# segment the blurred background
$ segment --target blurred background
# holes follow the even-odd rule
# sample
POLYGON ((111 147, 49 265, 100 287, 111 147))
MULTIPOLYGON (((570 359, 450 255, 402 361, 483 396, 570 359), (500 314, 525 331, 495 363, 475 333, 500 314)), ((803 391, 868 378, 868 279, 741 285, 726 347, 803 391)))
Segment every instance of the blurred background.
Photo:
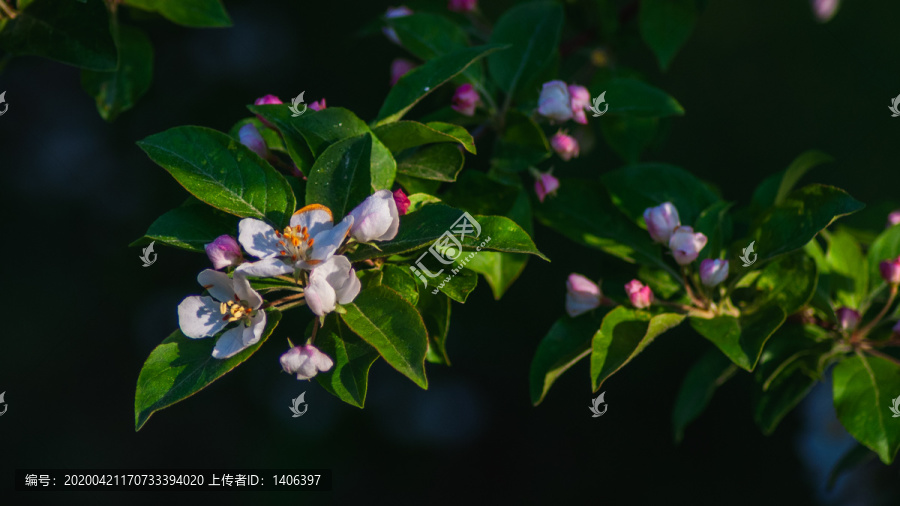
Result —
MULTIPOLYGON (((195 124, 227 131, 255 98, 271 92, 287 99, 305 90, 307 103, 325 96, 329 106, 346 106, 368 121, 374 118, 389 87, 389 62, 405 53, 378 33, 360 34, 388 5, 380 2, 225 1, 234 27, 211 30, 186 29, 157 18, 133 21, 149 34, 155 49, 155 77, 147 95, 113 124, 104 123, 81 88, 78 69, 35 58, 15 58, 0 76, 10 110, 0 119, 0 154, 6 234, 2 273, 6 314, 0 344, 0 391, 5 391, 9 410, 0 420, 0 491, 11 489, 15 468, 329 468, 334 470, 333 493, 212 494, 217 504, 323 503, 390 497, 396 502, 451 502, 661 504, 899 504, 898 467, 871 462, 825 493, 828 470, 852 443, 832 413, 829 385, 822 385, 767 438, 752 422, 750 377, 740 375, 721 388, 680 445, 673 444, 670 415, 682 377, 707 344, 686 326, 665 335, 603 386, 609 411, 601 418, 590 418, 591 391, 586 360, 564 374, 538 408, 528 402, 528 369, 538 342, 563 311, 566 276, 574 270, 595 279, 610 269, 629 277, 631 266, 577 245, 538 225, 535 241, 554 262, 533 261, 499 303, 483 281, 465 305, 454 304, 448 350, 453 367, 428 366, 430 389, 424 392, 380 360, 373 367, 364 411, 345 405, 314 383, 299 382, 281 371, 276 359, 287 347, 283 337, 301 338, 303 323, 286 318, 273 338, 245 364, 188 400, 155 414, 139 433, 134 432, 133 398, 137 376, 146 357, 177 325, 175 308, 184 296, 197 292, 195 273, 208 265, 205 257, 159 246, 155 265, 142 268, 139 248, 127 248, 157 216, 181 203, 188 194, 136 146, 135 141, 177 125, 195 124), (310 409, 301 419, 290 418, 289 403, 304 390, 310 409)), ((847 2, 829 24, 816 23, 806 0, 758 0, 751 2, 709 2, 693 36, 664 74, 645 45, 635 44, 614 55, 681 102, 687 115, 669 121, 668 134, 645 159, 676 164, 719 186, 726 199, 746 205, 754 185, 807 149, 819 148, 837 159, 803 179, 840 186, 869 206, 855 222, 881 228, 888 210, 900 206, 897 138, 900 122, 886 108, 900 90, 900 54, 896 53, 899 2, 847 2)), ((556 175, 598 175, 622 165, 599 139, 592 152, 555 171, 556 175)), ((147 504, 172 499, 171 494, 79 493, 77 499, 147 504)), ((70 503, 72 495, 16 495, 12 504, 70 503)), ((481 6, 492 20, 510 4, 500 1, 481 6)), ((485 170, 487 161, 469 156, 466 169, 485 170)), ((433 12, 445 12, 444 2, 425 2, 433 12)), ((450 89, 432 99, 449 102, 450 89)))

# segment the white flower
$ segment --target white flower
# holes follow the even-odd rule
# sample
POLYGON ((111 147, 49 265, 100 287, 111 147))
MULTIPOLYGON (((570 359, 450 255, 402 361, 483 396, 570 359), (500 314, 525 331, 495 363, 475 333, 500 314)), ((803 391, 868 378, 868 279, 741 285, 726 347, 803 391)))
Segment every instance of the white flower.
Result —
POLYGON ((258 342, 266 325, 266 312, 259 309, 263 301, 262 297, 252 289, 245 277, 236 274, 232 280, 227 274, 207 268, 198 275, 197 280, 209 292, 209 296, 191 296, 184 299, 178 306, 179 325, 183 333, 189 338, 196 339, 215 335, 231 323, 239 323, 222 334, 218 340, 212 353, 213 357, 223 359, 230 357, 258 342))
POLYGON ((565 121, 573 117, 569 90, 565 82, 557 80, 544 83, 538 101, 538 113, 544 116, 557 121, 565 121))
POLYGON ((333 363, 332 359, 312 345, 306 345, 304 346, 295 346, 280 356, 280 362, 285 372, 292 374, 296 374, 298 380, 310 379, 320 372, 325 372, 331 369, 333 363))
POLYGON ((258 277, 270 277, 292 273, 296 270, 309 270, 329 259, 345 239, 353 222, 352 216, 348 216, 334 227, 331 210, 319 204, 311 204, 295 212, 290 221, 290 225, 280 232, 261 220, 246 218, 239 223, 239 241, 246 251, 261 260, 255 262, 241 264, 235 271, 243 275, 258 277))
POLYGON ((391 190, 379 190, 367 198, 349 213, 353 220, 350 235, 359 242, 365 243, 373 241, 384 241, 392 239, 396 236, 399 226, 399 215, 396 203, 391 190))
POLYGON ((336 304, 346 304, 352 301, 360 291, 361 285, 348 259, 341 255, 335 255, 313 269, 310 274, 309 283, 304 291, 307 304, 314 314, 321 316, 336 309, 336 304))

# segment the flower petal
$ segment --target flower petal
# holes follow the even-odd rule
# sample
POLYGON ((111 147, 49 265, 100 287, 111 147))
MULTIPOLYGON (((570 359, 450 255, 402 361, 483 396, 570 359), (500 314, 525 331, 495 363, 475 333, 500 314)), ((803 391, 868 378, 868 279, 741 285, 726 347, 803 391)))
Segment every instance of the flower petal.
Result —
POLYGON ((219 359, 226 359, 238 353, 244 349, 242 336, 244 329, 242 324, 224 333, 218 340, 212 352, 212 357, 219 359))
POLYGON ((294 267, 290 264, 286 263, 279 258, 268 258, 254 262, 241 264, 235 271, 235 276, 272 277, 280 275, 289 274, 293 273, 294 267))
POLYGON ((208 290, 211 296, 217 300, 222 302, 234 299, 235 292, 232 279, 225 273, 211 269, 205 269, 198 275, 197 280, 201 286, 208 290))
POLYGON ((194 339, 215 335, 229 323, 222 319, 222 314, 220 310, 220 304, 210 297, 206 296, 191 296, 184 299, 178 306, 179 325, 182 332, 188 337, 194 339))
POLYGON ((253 289, 243 273, 235 273, 233 280, 234 293, 242 300, 247 301, 254 310, 260 307, 262 303, 262 297, 253 289))
POLYGON ((310 275, 310 281, 323 279, 335 290, 335 297, 337 302, 343 304, 351 302, 358 294, 361 288, 361 284, 355 273, 349 260, 344 255, 334 255, 325 262, 314 268, 310 275))
POLYGON ((248 253, 258 258, 266 258, 280 254, 281 249, 273 227, 260 220, 252 218, 244 218, 239 224, 239 230, 238 239, 241 244, 248 253))
POLYGON ((267 322, 265 311, 257 311, 255 315, 251 317, 251 324, 243 329, 242 339, 244 347, 248 347, 257 343, 260 339, 267 322))
POLYGON ((333 223, 333 216, 331 210, 327 207, 320 204, 312 204, 304 207, 294 213, 289 221, 292 227, 298 226, 307 227, 309 235, 313 237, 323 231, 331 228, 333 223))
POLYGON ((309 260, 313 260, 317 262, 311 262, 308 264, 314 266, 330 258, 343 242, 347 236, 354 222, 353 216, 348 215, 332 229, 323 231, 313 237, 314 241, 314 245, 309 260))
POLYGON ((336 295, 334 288, 322 277, 312 278, 312 275, 310 281, 305 290, 305 295, 306 301, 309 307, 317 316, 321 316, 335 309, 336 295))

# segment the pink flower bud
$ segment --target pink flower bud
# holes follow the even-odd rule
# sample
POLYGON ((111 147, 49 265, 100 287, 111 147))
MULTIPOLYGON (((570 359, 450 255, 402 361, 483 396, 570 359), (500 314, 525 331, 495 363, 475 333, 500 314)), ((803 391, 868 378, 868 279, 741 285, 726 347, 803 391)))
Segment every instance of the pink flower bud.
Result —
POLYGON ((830 20, 836 13, 840 5, 840 0, 811 0, 811 4, 814 15, 819 22, 824 23, 830 20))
POLYGON ((625 285, 625 290, 631 302, 636 308, 640 309, 649 307, 655 298, 649 286, 645 286, 638 279, 634 279, 625 285))
POLYGON ((312 345, 308 345, 302 346, 295 346, 280 356, 280 362, 285 372, 292 374, 296 374, 298 380, 310 379, 315 376, 320 372, 325 372, 331 369, 334 365, 332 359, 312 345))
POLYGON ((399 217, 406 214, 410 206, 410 201, 406 194, 404 193, 402 189, 398 188, 397 190, 393 192, 393 198, 397 207, 399 217))
POLYGON ((599 287, 594 283, 582 275, 571 273, 566 282, 567 292, 565 303, 566 312, 571 316, 574 317, 591 310, 599 306, 601 300, 602 294, 599 287))
POLYGON ((879 267, 882 278, 889 284, 896 284, 900 283, 900 258, 893 260, 887 260, 880 262, 879 267))
POLYGON ((215 270, 220 270, 226 267, 237 265, 243 261, 242 253, 239 245, 236 239, 229 235, 221 235, 211 243, 205 245, 205 251, 215 270))
POLYGON ((473 116, 476 108, 480 101, 479 95, 472 84, 467 83, 458 87, 455 91, 452 101, 451 108, 466 116, 473 116))
POLYGON ((391 86, 394 86, 398 82, 401 77, 417 66, 416 64, 406 59, 398 58, 391 63, 391 86))
POLYGON ((274 95, 268 94, 264 96, 256 99, 254 103, 256 105, 282 104, 283 103, 280 98, 274 95))
POLYGON ((682 266, 687 265, 694 261, 705 246, 707 242, 707 237, 701 233, 694 233, 692 227, 686 226, 679 226, 674 231, 669 241, 669 246, 677 263, 682 266))
POLYGON ((900 224, 900 209, 895 211, 891 212, 888 216, 886 228, 900 224))
POLYGON ((320 111, 326 109, 326 100, 327 99, 323 98, 321 100, 317 101, 315 101, 309 104, 309 108, 315 111, 320 111))
MULTIPOLYGON (((260 105, 281 104, 283 103, 280 98, 274 95, 268 94, 255 100, 254 105, 260 105)), ((257 115, 257 118, 265 125, 270 128, 274 129, 275 127, 269 122, 260 115, 257 115)))
POLYGON ((550 142, 551 146, 561 159, 565 161, 578 157, 580 149, 577 140, 573 137, 566 134, 561 131, 559 131, 552 137, 550 142))
POLYGON ((729 271, 729 263, 727 260, 713 259, 704 259, 700 265, 700 276, 702 284, 706 286, 712 287, 721 283, 727 278, 729 271))
POLYGON ((248 123, 240 128, 238 134, 240 142, 249 148, 261 157, 265 159, 268 155, 268 148, 264 140, 255 125, 248 123))
POLYGON ((571 101, 568 88, 564 81, 554 80, 543 84, 538 103, 538 113, 551 119, 562 122, 572 118, 572 114, 571 101))
POLYGON ((477 6, 477 0, 448 0, 448 10, 455 12, 471 12, 475 10, 477 6))
POLYGON ((676 228, 680 226, 680 219, 677 210, 671 202, 666 202, 658 206, 645 209, 643 216, 649 233, 652 239, 656 242, 667 244, 676 228))
POLYGON ((570 104, 574 121, 581 124, 587 124, 587 120, 585 110, 590 108, 592 103, 590 92, 584 86, 574 85, 569 85, 568 89, 570 97, 570 104))
POLYGON ((550 171, 543 173, 537 173, 535 183, 535 192, 537 195, 540 202, 543 202, 548 194, 553 194, 553 196, 560 186, 558 179, 554 177, 550 171))
MULTIPOLYGON (((405 6, 401 6, 399 7, 389 7, 385 14, 385 18, 395 18, 408 16, 413 14, 413 11, 405 6)), ((400 45, 400 41, 395 31, 392 27, 383 27, 382 31, 386 37, 394 43, 400 45)))
POLYGON ((858 326, 861 316, 857 311, 846 307, 841 307, 836 311, 836 315, 839 326, 842 330, 848 331, 852 331, 858 326))

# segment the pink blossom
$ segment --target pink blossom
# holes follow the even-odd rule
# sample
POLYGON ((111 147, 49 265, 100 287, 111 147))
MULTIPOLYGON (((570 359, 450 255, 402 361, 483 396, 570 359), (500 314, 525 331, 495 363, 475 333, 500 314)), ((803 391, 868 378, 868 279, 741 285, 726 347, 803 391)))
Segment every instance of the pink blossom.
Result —
POLYGON ((538 113, 551 119, 562 122, 572 118, 571 100, 566 82, 555 80, 543 84, 541 92, 538 101, 538 113))
POLYGON ((249 148, 262 158, 266 158, 268 155, 268 148, 264 140, 255 125, 251 123, 247 123, 240 128, 238 134, 240 143, 249 148))
POLYGON ((535 192, 537 195, 540 202, 543 202, 548 194, 553 194, 554 196, 560 185, 558 179, 554 177, 550 171, 543 173, 537 173, 535 181, 535 192))
MULTIPOLYGON (((401 6, 399 7, 389 7, 386 12, 384 17, 388 19, 408 16, 413 14, 412 10, 405 6, 401 6)), ((387 38, 397 45, 401 44, 395 30, 391 27, 383 27, 382 31, 387 38)))
POLYGON ((645 209, 643 216, 649 233, 652 239, 656 242, 667 244, 676 228, 680 226, 680 219, 677 210, 671 202, 666 202, 658 206, 645 209))
POLYGON ((654 299, 653 293, 649 286, 645 286, 638 279, 634 279, 625 285, 625 290, 631 302, 636 308, 640 309, 649 307, 652 303, 654 299))
POLYGON ((729 271, 729 263, 727 260, 713 259, 704 259, 700 265, 700 276, 702 284, 706 286, 712 287, 721 283, 727 278, 729 271))
POLYGON ((448 10, 455 12, 470 12, 474 11, 477 7, 477 0, 448 0, 448 10))
POLYGON ((410 201, 409 199, 402 189, 398 188, 397 190, 393 192, 393 198, 397 207, 398 213, 401 217, 406 214, 410 206, 410 201))
POLYGON ((840 5, 840 0, 811 0, 811 4, 813 12, 817 20, 822 23, 828 22, 836 13, 840 5))
POLYGON ((701 233, 694 233, 693 228, 688 226, 679 226, 674 231, 669 241, 669 246, 677 263, 682 266, 687 265, 694 261, 698 256, 700 251, 704 248, 707 243, 707 237, 701 233))
POLYGON ((209 259, 213 265, 214 269, 218 270, 241 263, 243 259, 240 247, 236 239, 229 235, 221 235, 211 243, 205 245, 205 250, 209 259))
POLYGON ((552 137, 550 142, 551 146, 560 158, 565 161, 578 157, 580 149, 577 140, 573 137, 561 131, 559 131, 552 137))
POLYGON ((566 283, 567 293, 565 303, 566 311, 570 316, 574 317, 591 310, 599 306, 602 295, 599 286, 580 274, 573 273, 569 275, 566 283))
POLYGON ((839 326, 843 330, 848 331, 852 331, 858 326, 861 316, 857 311, 847 307, 841 307, 835 312, 839 326))
POLYGON ((896 284, 900 283, 900 258, 892 260, 887 260, 880 262, 879 267, 882 278, 889 284, 896 284))
POLYGON ((570 105, 574 121, 581 124, 587 124, 587 120, 585 110, 590 108, 592 102, 590 92, 584 86, 574 85, 569 85, 568 89, 570 97, 570 105))
POLYGON ((897 225, 900 225, 900 209, 895 211, 891 212, 888 216, 886 228, 897 225))
POLYGON ((309 104, 309 108, 315 111, 320 111, 326 109, 326 100, 327 99, 323 98, 321 100, 317 101, 315 101, 309 104))
POLYGON ((480 101, 479 95, 472 84, 467 83, 458 87, 455 91, 452 101, 451 107, 458 112, 467 116, 473 116, 476 108, 480 101))
POLYGON ((409 60, 401 58, 396 58, 391 65, 391 86, 394 86, 399 80, 404 75, 417 66, 415 63, 409 60))

